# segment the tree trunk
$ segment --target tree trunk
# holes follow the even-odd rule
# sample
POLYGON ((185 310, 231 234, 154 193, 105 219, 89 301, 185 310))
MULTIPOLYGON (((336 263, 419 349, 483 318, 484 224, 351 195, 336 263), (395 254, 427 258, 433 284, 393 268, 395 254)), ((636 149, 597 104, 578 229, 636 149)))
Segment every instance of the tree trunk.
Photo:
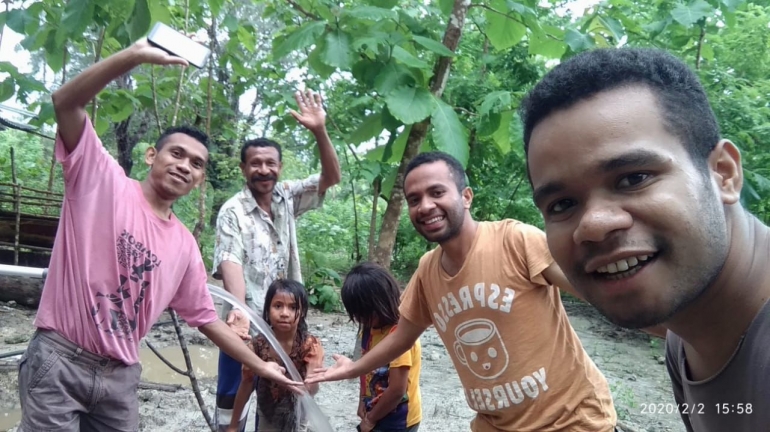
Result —
POLYGON ((118 158, 117 158, 119 165, 124 169, 125 175, 129 177, 133 166, 132 151, 135 144, 132 145, 129 132, 130 122, 133 116, 133 115, 114 126, 118 152, 118 158))
MULTIPOLYGON (((418 153, 421 145, 431 125, 431 117, 413 125, 407 140, 407 144, 397 174, 385 212, 378 242, 374 255, 374 261, 385 267, 390 268, 392 254, 404 198, 403 184, 405 171, 408 164, 418 153)), ((450 51, 454 52, 458 46, 469 7, 471 3, 470 0, 455 0, 443 39, 443 43, 450 51)), ((439 57, 434 67, 434 72, 430 87, 431 92, 435 97, 440 98, 445 88, 452 62, 452 57, 439 57)))
POLYGON ((374 261, 375 259, 374 255, 375 251, 377 221, 378 217, 378 203, 380 196, 382 177, 377 177, 373 184, 373 195, 372 208, 370 222, 369 234, 367 250, 368 250, 368 261, 374 261))

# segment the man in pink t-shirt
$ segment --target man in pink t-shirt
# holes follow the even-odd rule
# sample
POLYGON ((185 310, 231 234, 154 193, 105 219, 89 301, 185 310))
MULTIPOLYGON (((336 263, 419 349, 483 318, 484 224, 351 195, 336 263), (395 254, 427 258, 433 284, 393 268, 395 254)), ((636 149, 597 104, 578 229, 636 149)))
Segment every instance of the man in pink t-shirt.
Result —
POLYGON ((206 134, 189 127, 168 129, 144 157, 151 170, 141 183, 127 177, 115 160, 104 150, 84 107, 112 80, 145 63, 162 65, 187 64, 182 58, 173 57, 143 40, 89 68, 52 94, 58 127, 55 151, 64 171, 65 193, 57 235, 35 325, 37 330, 19 365, 19 390, 22 412, 20 431, 137 431, 139 423, 137 391, 141 373, 138 355, 139 343, 166 308, 171 307, 191 326, 198 328, 221 349, 263 377, 299 391, 301 384, 287 379, 281 366, 260 360, 218 316, 206 286, 207 276, 195 239, 172 213, 171 205, 203 181, 208 155, 206 134))

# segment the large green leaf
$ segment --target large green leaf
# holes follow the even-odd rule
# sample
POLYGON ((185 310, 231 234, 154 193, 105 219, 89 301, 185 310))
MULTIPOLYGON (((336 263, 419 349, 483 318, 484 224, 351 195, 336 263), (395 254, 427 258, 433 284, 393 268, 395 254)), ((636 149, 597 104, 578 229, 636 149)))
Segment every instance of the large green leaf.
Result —
POLYGON ((413 40, 420 45, 429 50, 440 55, 448 57, 453 57, 455 54, 448 48, 442 43, 432 39, 416 35, 414 35, 413 40))
POLYGON ((397 5, 398 5, 399 1, 400 0, 367 0, 367 3, 378 7, 387 9, 391 9, 397 5))
POLYGON ((383 131, 382 120, 382 114, 380 112, 368 115, 356 130, 352 132, 348 139, 351 144, 359 144, 369 140, 379 135, 383 131))
POLYGON ((15 83, 13 77, 6 77, 0 84, 0 102, 3 102, 11 98, 15 93, 15 83))
POLYGON ((726 6, 728 11, 730 12, 734 12, 738 6, 739 6, 745 2, 747 0, 721 0, 721 3, 726 6))
POLYGON ((508 154, 511 150, 511 135, 510 137, 511 122, 513 118, 513 111, 505 111, 500 114, 500 122, 497 130, 492 135, 492 139, 502 154, 508 154))
POLYGON ((671 16, 673 19, 686 27, 688 27, 694 24, 699 20, 713 13, 714 9, 710 4, 703 0, 695 0, 688 5, 678 4, 671 12, 671 16))
POLYGON ((558 59, 563 55, 567 47, 566 43, 544 33, 534 33, 530 35, 529 42, 529 53, 532 55, 540 55, 547 58, 558 59))
POLYGON ((450 15, 453 9, 454 5, 454 0, 438 0, 439 8, 441 11, 443 15, 448 16, 450 15))
POLYGON ((499 112, 510 108, 511 102, 511 95, 509 91, 495 91, 488 94, 484 99, 479 110, 479 114, 484 115, 493 112, 499 112))
POLYGON ((486 10, 485 14, 487 22, 486 33, 492 46, 498 50, 505 50, 519 43, 526 34, 526 26, 520 22, 517 13, 509 12, 505 0, 493 0, 490 5, 494 10, 486 10))
POLYGON ((392 56, 407 66, 420 69, 426 69, 430 67, 428 63, 416 57, 406 50, 399 46, 394 46, 392 52, 392 56))
POLYGON ((343 9, 342 15, 364 20, 374 21, 387 20, 389 19, 398 20, 398 14, 389 8, 383 8, 375 6, 362 5, 351 8, 353 9, 343 9))
POLYGON ((171 15, 168 9, 162 2, 158 1, 149 1, 150 10, 150 14, 152 22, 161 22, 171 26, 172 20, 171 15))
POLYGON ((616 43, 622 39, 625 34, 623 30, 623 27, 620 22, 611 17, 607 16, 598 16, 598 20, 602 25, 612 36, 615 40, 616 43))
POLYGON ((237 30, 237 38, 241 43, 244 48, 251 53, 255 52, 256 48, 256 40, 255 35, 251 32, 245 27, 240 26, 237 30))
POLYGON ((217 17, 218 16, 221 9, 225 0, 208 0, 209 6, 210 9, 213 17, 217 17))
POLYGON ((338 30, 327 33, 325 39, 326 46, 325 49, 323 59, 325 63, 331 66, 345 70, 350 68, 352 61, 352 55, 350 47, 350 38, 348 34, 338 29, 338 30))
POLYGON ((403 65, 391 60, 380 72, 377 76, 374 83, 374 88, 380 95, 385 96, 387 95, 396 88, 406 85, 414 85, 416 81, 410 70, 403 65))
POLYGON ((424 87, 402 86, 397 88, 387 95, 385 99, 388 108, 393 116, 406 124, 412 124, 421 121, 431 115, 435 108, 435 100, 432 94, 424 87))
POLYGON ((437 149, 453 156, 466 166, 469 158, 468 136, 468 132, 455 112, 453 107, 447 104, 442 99, 436 99, 436 108, 432 114, 432 135, 437 149))
POLYGON ((328 79, 331 75, 336 69, 324 63, 322 59, 323 51, 325 47, 323 44, 319 44, 308 56, 308 63, 313 70, 323 79, 328 79))
POLYGON ((299 27, 284 38, 278 38, 274 40, 273 49, 273 56, 275 60, 279 60, 294 51, 308 47, 316 43, 316 39, 323 34, 326 24, 324 21, 311 21, 299 27))
POLYGON ((129 35, 132 42, 137 40, 144 36, 148 32, 152 20, 148 0, 136 0, 132 18, 129 24, 129 35))
POLYGON ((93 0, 69 0, 66 5, 63 12, 61 23, 56 35, 56 42, 57 46, 61 45, 70 35, 81 35, 93 19, 95 3, 93 0))
POLYGON ((566 31, 565 38, 566 42, 574 52, 579 52, 584 51, 590 49, 594 46, 594 40, 588 35, 581 33, 574 29, 569 29, 566 31))
POLYGON ((29 13, 28 9, 14 9, 7 12, 5 24, 13 31, 20 34, 25 34, 27 27, 37 21, 37 17, 33 16, 29 13))

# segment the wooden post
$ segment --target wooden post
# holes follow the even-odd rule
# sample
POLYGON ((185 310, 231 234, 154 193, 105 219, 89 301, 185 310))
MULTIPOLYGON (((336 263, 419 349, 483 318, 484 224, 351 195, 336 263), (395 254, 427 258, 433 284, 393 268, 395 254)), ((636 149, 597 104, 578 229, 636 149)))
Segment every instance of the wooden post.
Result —
POLYGON ((15 150, 12 146, 10 150, 12 179, 14 195, 14 210, 16 218, 15 222, 14 243, 14 265, 18 265, 19 259, 19 251, 20 213, 21 209, 20 202, 21 196, 20 187, 17 181, 17 177, 15 163, 15 150))

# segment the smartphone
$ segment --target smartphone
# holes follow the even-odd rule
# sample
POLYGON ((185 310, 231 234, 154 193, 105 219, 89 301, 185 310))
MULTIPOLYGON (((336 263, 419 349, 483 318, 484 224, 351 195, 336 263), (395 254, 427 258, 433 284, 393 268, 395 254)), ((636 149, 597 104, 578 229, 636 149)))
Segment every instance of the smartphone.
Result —
POLYGON ((161 49, 171 54, 182 58, 188 61, 188 63, 200 69, 204 67, 210 55, 210 50, 205 46, 196 42, 172 28, 158 21, 152 29, 147 37, 148 42, 152 45, 161 49))

